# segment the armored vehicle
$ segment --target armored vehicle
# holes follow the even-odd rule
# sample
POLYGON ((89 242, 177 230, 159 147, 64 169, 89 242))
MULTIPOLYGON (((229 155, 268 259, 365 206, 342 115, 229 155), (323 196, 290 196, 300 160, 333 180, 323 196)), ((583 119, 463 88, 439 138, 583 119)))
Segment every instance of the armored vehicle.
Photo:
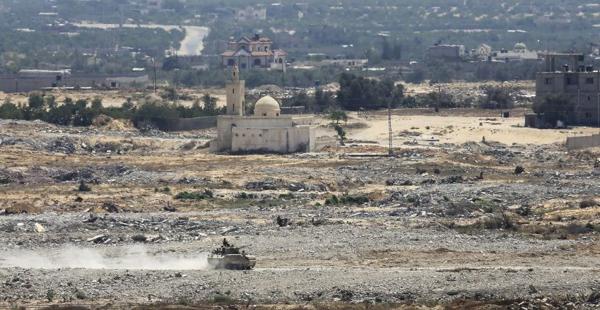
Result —
POLYGON ((210 266, 216 269, 243 270, 249 270, 253 269, 256 264, 256 259, 247 255, 246 255, 245 251, 241 251, 240 248, 234 246, 227 241, 227 239, 223 239, 222 245, 211 253, 208 258, 208 262, 210 266))

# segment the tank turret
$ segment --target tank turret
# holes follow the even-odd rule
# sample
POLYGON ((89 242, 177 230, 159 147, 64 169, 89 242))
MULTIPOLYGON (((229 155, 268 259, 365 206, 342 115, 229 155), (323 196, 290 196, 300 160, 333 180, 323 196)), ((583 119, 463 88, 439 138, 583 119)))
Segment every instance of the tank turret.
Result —
POLYGON ((222 244, 220 247, 214 250, 208 258, 208 262, 211 267, 215 269, 244 270, 249 270, 253 269, 256 263, 256 259, 247 255, 244 251, 230 243, 224 238, 222 244))

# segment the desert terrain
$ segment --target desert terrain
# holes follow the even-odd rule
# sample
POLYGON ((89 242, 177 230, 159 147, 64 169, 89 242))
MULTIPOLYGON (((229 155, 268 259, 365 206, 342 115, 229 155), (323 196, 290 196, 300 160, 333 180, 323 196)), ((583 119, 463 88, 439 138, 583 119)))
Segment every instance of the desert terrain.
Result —
MULTIPOLYGON (((204 308, 309 309, 506 309, 594 309, 600 301, 600 247, 599 242, 600 150, 592 149, 568 152, 563 144, 566 137, 597 132, 591 128, 544 130, 523 128, 523 110, 511 111, 511 118, 501 118, 496 112, 472 110, 396 110, 393 114, 394 157, 378 156, 387 153, 387 117, 386 113, 350 114, 346 146, 330 147, 318 153, 286 155, 230 155, 208 153, 208 142, 217 134, 211 130, 175 133, 141 132, 118 120, 104 127, 77 128, 56 126, 40 122, 0 120, 0 307, 38 308, 80 305, 99 308, 158 308, 170 305, 204 308), (256 269, 249 271, 211 270, 206 263, 207 254, 222 243, 224 237, 257 258, 256 269)), ((323 118, 321 132, 334 136, 323 118)))

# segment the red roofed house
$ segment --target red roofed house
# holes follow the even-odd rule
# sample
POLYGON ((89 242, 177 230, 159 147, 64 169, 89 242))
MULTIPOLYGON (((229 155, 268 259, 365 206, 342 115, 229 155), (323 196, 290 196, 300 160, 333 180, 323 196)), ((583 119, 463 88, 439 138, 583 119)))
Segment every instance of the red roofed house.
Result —
POLYGON ((221 54, 221 62, 224 67, 232 67, 236 64, 240 69, 257 68, 269 68, 281 70, 285 70, 287 53, 285 51, 278 49, 272 50, 272 42, 269 38, 256 35, 251 39, 243 37, 236 41, 230 41, 227 50, 221 54))

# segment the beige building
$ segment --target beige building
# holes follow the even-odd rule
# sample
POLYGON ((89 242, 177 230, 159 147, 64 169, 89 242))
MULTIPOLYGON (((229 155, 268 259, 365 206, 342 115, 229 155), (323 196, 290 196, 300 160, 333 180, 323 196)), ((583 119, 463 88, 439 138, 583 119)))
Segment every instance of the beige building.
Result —
POLYGON ((243 37, 236 41, 230 41, 227 50, 221 54, 221 64, 225 67, 231 67, 236 66, 242 69, 248 69, 255 68, 280 70, 285 71, 286 67, 286 61, 287 53, 280 49, 272 49, 273 42, 268 38, 257 35, 252 38, 243 37))
MULTIPOLYGON (((545 62, 545 68, 543 72, 538 72, 536 79, 536 102, 541 103, 545 101, 548 96, 560 96, 569 102, 572 107, 571 111, 562 116, 561 123, 568 125, 577 125, 596 126, 600 127, 600 71, 596 70, 592 65, 586 65, 584 55, 575 53, 547 53, 543 55, 545 62)), ((539 115, 531 114, 526 117, 526 126, 533 127, 555 126, 557 124, 548 124, 543 115, 539 115)))
POLYGON ((227 115, 219 116, 217 122, 218 139, 211 141, 211 150, 217 152, 246 153, 282 153, 311 152, 316 150, 316 130, 313 116, 304 116, 282 115, 279 103, 272 97, 266 96, 257 101, 254 108, 254 114, 250 116, 245 116, 244 105, 244 81, 239 79, 239 69, 234 65, 232 72, 232 81, 227 84, 227 115))

